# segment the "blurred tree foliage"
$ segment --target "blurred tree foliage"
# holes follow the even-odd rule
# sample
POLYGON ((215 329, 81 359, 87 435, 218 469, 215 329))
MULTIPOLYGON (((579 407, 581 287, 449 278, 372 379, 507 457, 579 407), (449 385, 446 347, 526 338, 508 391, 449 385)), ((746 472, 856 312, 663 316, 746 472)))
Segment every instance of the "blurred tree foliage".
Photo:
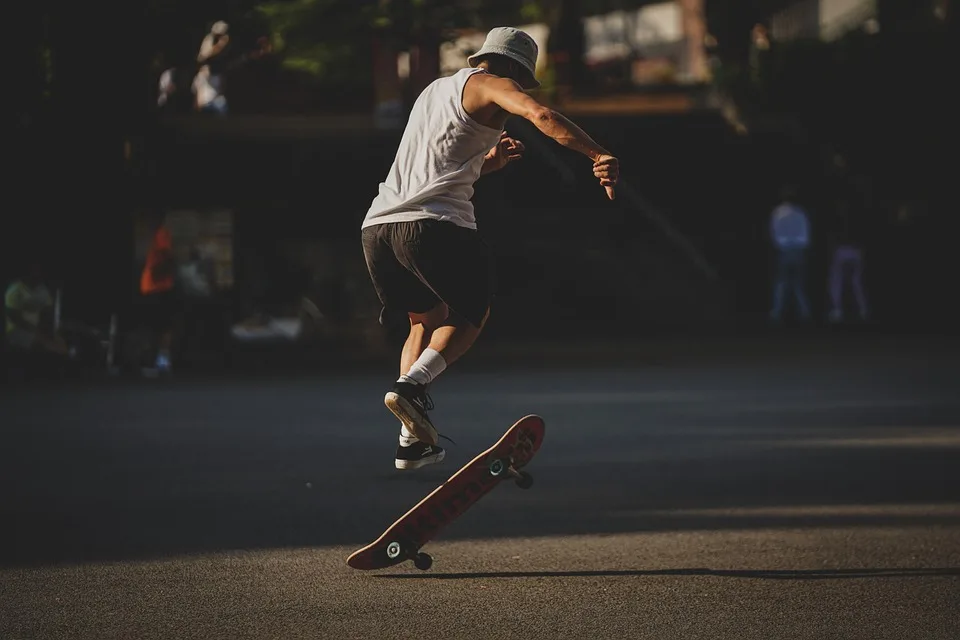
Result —
POLYGON ((474 27, 481 28, 489 19, 516 22, 527 5, 508 0, 363 0, 356 2, 345 2, 341 0, 272 0, 258 5, 254 11, 268 26, 275 50, 283 55, 285 67, 304 71, 334 84, 343 82, 359 68, 369 68, 370 49, 375 36, 388 42, 399 51, 407 49, 428 36, 443 40, 453 37, 458 29, 474 27))
POLYGON ((581 17, 619 9, 629 9, 650 4, 649 0, 456 0, 270 0, 254 7, 254 16, 268 27, 275 50, 283 55, 285 67, 306 72, 327 83, 338 85, 350 82, 358 68, 370 68, 371 43, 375 37, 387 41, 399 52, 425 41, 443 41, 451 39, 462 29, 486 30, 494 26, 544 22, 556 27, 564 18, 578 21, 581 17))

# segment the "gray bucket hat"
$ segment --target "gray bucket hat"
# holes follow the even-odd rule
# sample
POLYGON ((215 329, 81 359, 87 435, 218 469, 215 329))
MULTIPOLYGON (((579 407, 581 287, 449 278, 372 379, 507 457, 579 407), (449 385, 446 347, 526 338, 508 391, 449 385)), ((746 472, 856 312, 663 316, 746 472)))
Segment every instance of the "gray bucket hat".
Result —
POLYGON ((495 27, 487 35, 485 41, 479 50, 467 59, 469 66, 474 66, 477 58, 485 54, 497 54, 505 56, 517 62, 528 71, 529 77, 520 84, 525 89, 534 89, 539 87, 540 83, 536 78, 536 64, 538 56, 538 46, 530 35, 518 29, 511 27, 495 27))

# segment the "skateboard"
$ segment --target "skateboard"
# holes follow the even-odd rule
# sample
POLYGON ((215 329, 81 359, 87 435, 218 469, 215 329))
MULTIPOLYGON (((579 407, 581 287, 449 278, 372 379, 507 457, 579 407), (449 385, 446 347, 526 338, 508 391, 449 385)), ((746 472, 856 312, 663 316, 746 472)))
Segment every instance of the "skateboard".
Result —
POLYGON ((361 570, 383 569, 411 560, 418 569, 427 570, 432 566, 432 556, 420 551, 421 547, 434 538, 441 530, 504 480, 513 479, 520 488, 525 489, 532 487, 533 476, 520 470, 529 463, 540 447, 545 433, 544 419, 536 415, 529 415, 522 418, 507 430, 497 443, 474 458, 392 524, 375 541, 351 554, 347 559, 348 566, 361 570))

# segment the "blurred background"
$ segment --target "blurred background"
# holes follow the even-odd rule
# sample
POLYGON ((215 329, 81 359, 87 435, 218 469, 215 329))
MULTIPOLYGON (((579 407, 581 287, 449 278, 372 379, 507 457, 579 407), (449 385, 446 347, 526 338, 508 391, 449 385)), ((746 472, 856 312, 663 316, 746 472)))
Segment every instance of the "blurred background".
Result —
POLYGON ((41 369, 67 358, 83 369, 138 372, 163 369, 155 354, 166 349, 181 370, 387 358, 393 360, 404 330, 378 325, 380 307, 367 277, 359 240, 359 225, 391 163, 410 105, 428 82, 461 68, 491 27, 508 24, 526 29, 540 44, 538 99, 569 116, 621 159, 623 174, 616 202, 608 202, 584 161, 517 120, 506 128, 527 145, 526 159, 479 181, 475 199, 481 231, 498 256, 499 295, 481 345, 672 341, 688 344, 763 335, 786 341, 813 335, 841 341, 860 332, 886 336, 956 333, 955 276, 951 166, 953 106, 947 63, 955 25, 953 0, 352 0, 219 0, 135 0, 99 13, 77 3, 17 3, 13 8, 7 100, 10 115, 8 199, 0 241, 0 275, 5 293, 4 367, 39 358, 41 369), (42 349, 23 350, 20 337, 33 326, 44 335, 42 349), (172 260, 164 273, 149 271, 165 250, 172 260), (806 239, 797 244, 777 242, 799 228, 806 239))

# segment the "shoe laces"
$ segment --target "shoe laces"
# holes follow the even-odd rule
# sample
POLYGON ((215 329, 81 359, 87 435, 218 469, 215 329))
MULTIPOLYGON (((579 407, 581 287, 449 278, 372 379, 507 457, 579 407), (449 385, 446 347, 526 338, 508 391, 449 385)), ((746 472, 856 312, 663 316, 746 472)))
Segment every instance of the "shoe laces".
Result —
MULTIPOLYGON (((434 409, 435 405, 431 397, 428 392, 426 386, 422 392, 420 399, 423 405, 425 411, 429 411, 434 409)), ((448 441, 456 446, 456 443, 453 439, 446 436, 438 433, 438 437, 448 441)))
POLYGON ((432 411, 435 407, 434 403, 430 395, 425 388, 424 388, 419 399, 421 402, 425 411, 432 411))

